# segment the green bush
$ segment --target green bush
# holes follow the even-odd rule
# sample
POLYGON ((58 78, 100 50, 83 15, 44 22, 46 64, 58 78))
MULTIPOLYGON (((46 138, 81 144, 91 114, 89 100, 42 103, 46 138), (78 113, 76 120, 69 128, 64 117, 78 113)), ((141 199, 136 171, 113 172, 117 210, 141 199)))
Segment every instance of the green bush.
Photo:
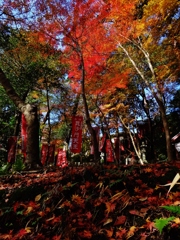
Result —
POLYGON ((18 172, 22 171, 25 167, 24 163, 23 162, 23 156, 21 155, 17 155, 16 157, 16 161, 15 162, 12 166, 12 170, 16 172, 18 172))
POLYGON ((9 170, 10 170, 11 164, 9 163, 5 163, 7 164, 3 164, 0 168, 0 175, 3 175, 8 174, 9 170))

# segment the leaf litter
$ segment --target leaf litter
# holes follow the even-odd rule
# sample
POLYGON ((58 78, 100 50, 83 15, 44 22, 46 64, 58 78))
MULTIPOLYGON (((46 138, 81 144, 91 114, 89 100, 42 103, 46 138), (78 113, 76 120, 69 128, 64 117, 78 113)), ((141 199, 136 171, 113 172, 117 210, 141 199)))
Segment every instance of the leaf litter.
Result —
POLYGON ((57 240, 55 239, 72 240, 86 239, 95 240, 108 239, 112 240, 121 239, 145 240, 156 239, 174 239, 180 236, 180 222, 178 217, 180 197, 179 185, 176 183, 179 179, 179 166, 166 163, 164 164, 150 164, 142 166, 138 165, 130 166, 99 165, 95 166, 70 166, 65 169, 54 169, 48 172, 37 173, 16 174, 9 176, 1 176, 0 201, 0 239, 35 239, 57 240), (166 186, 170 186, 169 191, 166 186))

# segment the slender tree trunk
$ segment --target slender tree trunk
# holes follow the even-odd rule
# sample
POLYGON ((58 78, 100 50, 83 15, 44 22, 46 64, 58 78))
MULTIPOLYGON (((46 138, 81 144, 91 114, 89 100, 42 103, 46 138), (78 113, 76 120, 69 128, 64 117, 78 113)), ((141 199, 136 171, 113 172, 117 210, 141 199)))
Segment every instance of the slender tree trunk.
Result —
MULTIPOLYGON (((72 111, 72 115, 74 115, 75 116, 77 112, 80 98, 80 94, 79 93, 76 97, 75 101, 74 102, 73 110, 72 111)), ((66 139, 66 142, 69 147, 69 145, 72 132, 72 125, 71 123, 71 127, 66 139)))
POLYGON ((83 102, 85 111, 86 121, 87 126, 91 136, 91 139, 94 151, 94 161, 97 162, 100 160, 99 147, 99 145, 97 139, 96 133, 91 124, 91 122, 88 106, 86 97, 85 86, 85 74, 84 63, 82 55, 79 57, 81 57, 82 69, 82 81, 81 79, 82 94, 83 102))
MULTIPOLYGON (((141 152, 138 144, 137 146, 136 146, 133 136, 130 129, 129 125, 125 124, 125 123, 122 117, 120 115, 119 117, 121 121, 121 122, 127 131, 130 137, 133 147, 138 158, 141 165, 145 164, 144 163, 144 162, 141 156, 141 152)), ((145 163, 147 163, 146 161, 145 163)))
POLYGON ((23 109, 23 113, 26 119, 27 125, 27 153, 25 161, 25 164, 32 168, 38 164, 39 165, 41 165, 40 161, 39 152, 39 121, 37 111, 37 106, 29 105, 31 104, 26 104, 23 109))
POLYGON ((166 148, 168 161, 173 161, 173 157, 172 150, 171 140, 169 128, 168 120, 167 120, 165 108, 163 103, 161 99, 157 96, 156 95, 156 100, 158 103, 161 115, 163 125, 165 133, 166 143, 166 148))
POLYGON ((155 159, 154 142, 154 134, 153 123, 150 115, 149 106, 148 106, 146 97, 144 89, 142 89, 143 93, 142 94, 143 99, 142 104, 144 111, 145 112, 148 119, 148 125, 150 145, 148 153, 149 159, 146 160, 152 160, 153 162, 157 159, 155 159), (146 101, 146 105, 145 103, 146 101))

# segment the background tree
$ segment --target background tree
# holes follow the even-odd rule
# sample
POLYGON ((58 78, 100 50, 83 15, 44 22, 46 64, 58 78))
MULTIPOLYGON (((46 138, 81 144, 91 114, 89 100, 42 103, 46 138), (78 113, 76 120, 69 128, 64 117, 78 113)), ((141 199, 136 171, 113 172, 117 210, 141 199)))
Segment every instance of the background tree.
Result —
MULTIPOLYGON (((8 44, 9 42, 9 46, 4 49, 1 55, 0 63, 1 69, 1 77, 0 81, 10 99, 12 100, 21 113, 25 115, 27 123, 27 152, 26 163, 32 165, 35 163, 39 163, 39 125, 38 108, 40 104, 39 99, 33 97, 33 90, 42 87, 42 79, 50 78, 51 84, 57 87, 63 86, 60 82, 60 77, 63 73, 59 63, 59 52, 58 55, 58 62, 52 59, 47 61, 47 56, 52 56, 57 59, 57 57, 53 49, 49 48, 48 44, 40 42, 38 43, 39 38, 38 34, 34 32, 30 33, 31 32, 18 31, 10 36, 8 44), (46 53, 48 48, 48 54, 46 53), (47 68, 47 63, 49 65, 47 68)), ((47 81, 45 81, 46 89, 49 88, 47 81)))

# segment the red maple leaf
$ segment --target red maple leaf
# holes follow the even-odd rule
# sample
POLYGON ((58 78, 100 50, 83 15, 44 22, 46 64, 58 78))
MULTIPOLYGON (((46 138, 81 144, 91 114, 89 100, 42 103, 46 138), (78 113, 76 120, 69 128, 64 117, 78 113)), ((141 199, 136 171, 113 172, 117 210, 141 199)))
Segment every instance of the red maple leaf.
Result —
POLYGON ((24 235, 25 235, 31 232, 32 231, 28 228, 26 229, 20 229, 18 233, 15 235, 15 239, 20 239, 24 237, 24 235))
POLYGON ((151 222, 148 217, 146 220, 146 224, 143 226, 145 227, 149 230, 150 230, 151 233, 153 230, 153 228, 155 228, 154 222, 151 222))
POLYGON ((91 212, 88 212, 86 213, 87 219, 91 219, 92 217, 92 216, 91 212))
POLYGON ((126 220, 126 216, 122 215, 118 217, 117 218, 115 222, 114 225, 115 226, 124 224, 126 220))

